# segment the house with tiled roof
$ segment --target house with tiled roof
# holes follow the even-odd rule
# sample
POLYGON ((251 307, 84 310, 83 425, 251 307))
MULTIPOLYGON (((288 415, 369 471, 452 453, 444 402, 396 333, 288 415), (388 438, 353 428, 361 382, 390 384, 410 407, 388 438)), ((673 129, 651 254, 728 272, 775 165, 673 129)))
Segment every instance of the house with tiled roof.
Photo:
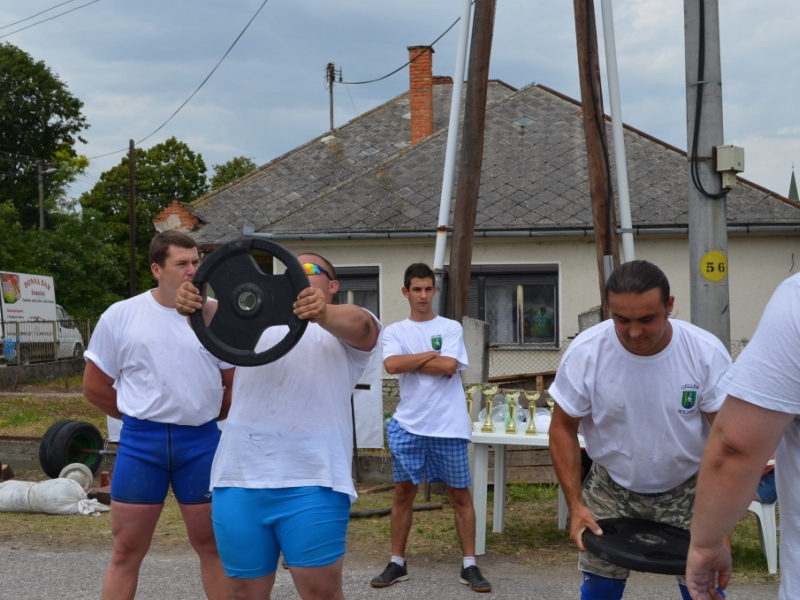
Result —
MULTIPOLYGON (((408 307, 400 292, 404 268, 414 261, 433 262, 452 87, 451 79, 432 77, 430 51, 411 63, 411 90, 275 159, 249 175, 203 197, 190 205, 197 222, 192 234, 206 251, 228 241, 250 235, 267 237, 295 252, 310 251, 325 255, 339 269, 342 302, 354 301, 369 307, 387 324, 407 317, 408 307)), ((554 349, 578 332, 578 314, 600 303, 581 103, 538 83, 516 89, 501 81, 491 81, 488 92, 484 154, 475 231, 470 288, 470 315, 490 323, 493 355, 512 359, 520 350, 554 349)), ((800 267, 800 204, 741 178, 727 197, 731 337, 735 340, 750 338, 771 292, 779 282, 800 267)), ((673 315, 689 321, 688 173, 686 152, 626 125, 624 132, 636 256, 659 264, 670 278, 676 300, 673 315)), ((531 372, 523 365, 510 372, 531 372)), ((422 49, 409 48, 412 58, 422 49)))

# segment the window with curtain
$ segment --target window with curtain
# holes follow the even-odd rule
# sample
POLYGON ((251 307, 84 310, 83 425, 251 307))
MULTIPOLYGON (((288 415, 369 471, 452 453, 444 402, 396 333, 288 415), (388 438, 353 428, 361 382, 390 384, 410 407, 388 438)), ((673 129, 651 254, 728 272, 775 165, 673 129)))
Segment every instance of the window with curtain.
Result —
POLYGON ((336 267, 339 289, 334 298, 333 304, 356 304, 372 312, 376 317, 380 317, 379 308, 379 267, 336 267))

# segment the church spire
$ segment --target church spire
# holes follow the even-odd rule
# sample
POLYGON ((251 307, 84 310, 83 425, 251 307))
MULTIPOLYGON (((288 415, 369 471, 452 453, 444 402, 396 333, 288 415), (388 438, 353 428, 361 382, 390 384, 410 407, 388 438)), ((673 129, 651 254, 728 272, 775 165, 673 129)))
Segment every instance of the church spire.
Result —
POLYGON ((795 178, 794 170, 794 166, 792 164, 792 172, 789 191, 788 198, 796 202, 800 202, 800 198, 798 195, 798 190, 795 178))

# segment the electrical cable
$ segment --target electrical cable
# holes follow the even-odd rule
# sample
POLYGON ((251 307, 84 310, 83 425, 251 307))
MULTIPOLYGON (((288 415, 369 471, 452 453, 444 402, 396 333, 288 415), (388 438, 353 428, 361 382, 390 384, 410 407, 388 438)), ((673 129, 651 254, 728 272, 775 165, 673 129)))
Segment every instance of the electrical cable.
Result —
POLYGON ((705 47, 705 7, 704 0, 699 0, 699 34, 698 59, 695 118, 693 129, 693 135, 690 159, 690 170, 693 184, 700 193, 711 199, 722 199, 730 192, 730 188, 724 188, 720 192, 710 193, 704 187, 700 178, 698 151, 700 126, 701 120, 704 79, 705 47))
MULTIPOLYGON (((339 83, 343 83, 347 85, 361 85, 373 83, 383 80, 399 72, 423 55, 425 53, 421 53, 398 68, 383 76, 375 79, 356 82, 344 82, 340 81, 339 83)), ((440 35, 430 44, 426 47, 431 48, 439 41, 460 21, 460 16, 440 35)), ((474 5, 475 0, 472 0, 471 5, 474 5)))
POLYGON ((0 40, 1 39, 8 37, 14 34, 25 30, 33 27, 39 24, 47 22, 85 7, 100 1, 101 0, 92 0, 87 3, 77 7, 71 9, 59 14, 37 22, 0 36, 0 40))
MULTIPOLYGON (((154 135, 170 122, 181 110, 200 90, 211 77, 232 50, 269 0, 264 0, 258 9, 221 58, 212 70, 194 91, 173 113, 169 118, 151 133, 134 144, 139 145, 154 135)), ((120 150, 99 155, 89 158, 90 161, 96 159, 128 151, 128 147, 120 150)))
POLYGON ((8 28, 41 15, 54 9, 64 5, 76 1, 74 0, 67 0, 61 3, 39 12, 33 15, 17 21, 6 25, 0 26, 0 30, 8 28))

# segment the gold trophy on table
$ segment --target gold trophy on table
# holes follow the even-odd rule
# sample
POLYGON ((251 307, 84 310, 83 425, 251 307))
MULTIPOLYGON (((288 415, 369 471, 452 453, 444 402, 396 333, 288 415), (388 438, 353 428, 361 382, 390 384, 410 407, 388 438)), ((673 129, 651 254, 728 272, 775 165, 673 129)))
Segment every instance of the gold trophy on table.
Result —
POLYGON ((507 391, 503 394, 505 396, 510 418, 509 423, 505 431, 506 434, 516 434, 517 432, 515 419, 516 419, 517 398, 518 398, 522 390, 516 390, 514 391, 507 391))
POLYGON ((535 403, 540 398, 541 393, 537 391, 531 395, 527 392, 525 392, 525 396, 529 403, 528 405, 529 421, 528 426, 525 432, 526 435, 536 435, 537 431, 534 423, 536 406, 535 403))
POLYGON ((465 390, 467 406, 467 411, 469 416, 471 429, 474 430, 474 424, 472 418, 473 396, 475 392, 481 389, 481 384, 469 384, 465 386, 465 390))
POLYGON ((486 398, 485 402, 486 408, 486 417, 481 429, 482 432, 489 433, 493 433, 495 430, 494 424, 492 418, 492 412, 493 398, 500 387, 497 385, 490 385, 482 388, 486 398))

